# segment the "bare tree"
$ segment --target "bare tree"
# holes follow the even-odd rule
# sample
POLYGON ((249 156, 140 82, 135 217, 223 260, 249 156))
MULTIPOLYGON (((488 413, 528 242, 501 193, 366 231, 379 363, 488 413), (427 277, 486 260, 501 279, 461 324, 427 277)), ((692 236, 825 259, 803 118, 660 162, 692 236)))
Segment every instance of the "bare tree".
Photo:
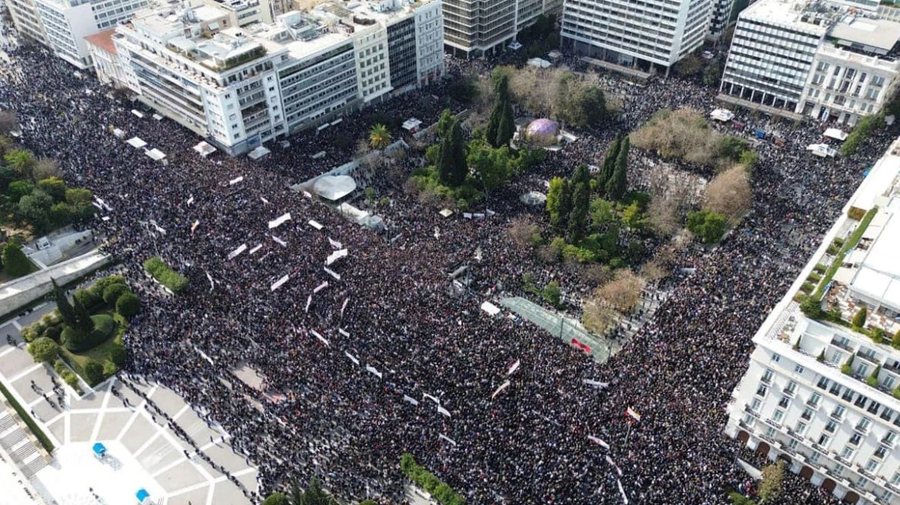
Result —
POLYGON ((60 175, 60 173, 56 161, 50 158, 44 157, 39 157, 36 161, 32 171, 32 176, 35 181, 39 181, 51 177, 60 175))
POLYGON ((752 189, 750 184, 748 171, 742 166, 737 165, 719 174, 712 179, 705 190, 703 208, 726 216, 732 224, 737 223, 749 210, 752 203, 752 189))
POLYGON ((0 110, 0 135, 7 135, 18 128, 18 121, 17 116, 15 112, 10 110, 0 110))
POLYGON ((661 157, 669 159, 681 159, 687 162, 708 166, 715 166, 717 158, 721 136, 709 127, 701 112, 693 109, 684 108, 675 110, 663 109, 657 112, 648 122, 631 134, 631 142, 636 147, 657 152, 661 157))
POLYGON ((583 326, 590 332, 596 334, 603 334, 608 330, 616 323, 618 316, 616 311, 599 303, 595 300, 590 300, 585 302, 583 307, 582 322, 583 326))
POLYGON ((540 237, 540 228, 527 218, 516 218, 510 225, 507 232, 513 243, 519 248, 525 250, 533 246, 535 236, 540 237))
POLYGON ((622 270, 617 272, 613 280, 608 282, 596 290, 594 294, 594 300, 601 305, 605 305, 623 313, 628 313, 636 307, 640 300, 641 291, 644 287, 645 281, 630 270, 622 270))

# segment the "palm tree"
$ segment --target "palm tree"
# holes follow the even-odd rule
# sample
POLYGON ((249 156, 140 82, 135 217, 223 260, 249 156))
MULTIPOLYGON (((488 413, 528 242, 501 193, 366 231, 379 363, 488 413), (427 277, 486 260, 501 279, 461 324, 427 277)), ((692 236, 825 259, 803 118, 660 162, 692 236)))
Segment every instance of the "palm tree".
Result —
POLYGON ((379 123, 372 126, 369 135, 369 144, 374 149, 382 149, 388 146, 391 141, 391 135, 388 129, 385 125, 379 123))

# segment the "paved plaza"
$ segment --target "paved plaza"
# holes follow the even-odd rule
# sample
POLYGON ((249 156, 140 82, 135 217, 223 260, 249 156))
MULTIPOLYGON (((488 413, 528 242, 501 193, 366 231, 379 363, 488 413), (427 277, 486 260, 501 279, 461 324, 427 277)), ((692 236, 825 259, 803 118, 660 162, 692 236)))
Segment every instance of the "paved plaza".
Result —
MULTIPOLYGON (((28 458, 37 462, 23 473, 32 477, 32 483, 47 503, 65 505, 133 503, 136 490, 144 487, 161 505, 250 504, 241 489, 199 455, 167 425, 168 421, 147 406, 147 401, 115 377, 93 389, 83 384, 84 394, 80 397, 65 385, 64 406, 58 406, 51 379, 54 373, 49 366, 34 363, 21 339, 20 330, 54 308, 52 304, 46 304, 25 315, 0 325, 0 378, 22 405, 30 411, 56 446, 53 460, 48 464, 40 462, 36 455, 28 458), (94 457, 90 446, 102 441, 109 453, 101 461, 94 457), (14 346, 7 342, 6 335, 11 336, 14 346), (119 396, 112 394, 112 387, 119 392, 119 396)), ((249 490, 256 491, 257 469, 231 448, 228 436, 217 426, 208 424, 177 394, 164 386, 131 381, 131 385, 149 398, 158 409, 168 415, 216 465, 225 469, 249 490)))

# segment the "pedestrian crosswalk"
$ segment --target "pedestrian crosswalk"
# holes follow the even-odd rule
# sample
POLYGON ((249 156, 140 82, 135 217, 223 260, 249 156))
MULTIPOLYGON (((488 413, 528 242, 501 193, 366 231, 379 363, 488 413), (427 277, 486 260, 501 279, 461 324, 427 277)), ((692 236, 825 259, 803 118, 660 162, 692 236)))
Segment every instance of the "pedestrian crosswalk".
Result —
POLYGON ((28 437, 26 431, 17 421, 12 410, 4 405, 0 411, 0 445, 26 477, 30 478, 47 465, 46 460, 40 452, 40 448, 28 437))

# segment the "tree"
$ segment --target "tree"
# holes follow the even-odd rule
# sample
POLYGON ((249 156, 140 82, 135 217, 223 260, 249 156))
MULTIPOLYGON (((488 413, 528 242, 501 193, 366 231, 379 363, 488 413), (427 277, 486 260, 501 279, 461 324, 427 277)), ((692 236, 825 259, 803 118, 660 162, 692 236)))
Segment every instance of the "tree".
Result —
POLYGON ((554 177, 550 182, 550 186, 548 190, 546 208, 550 216, 551 225, 559 229, 567 227, 569 214, 571 210, 571 197, 568 180, 561 177, 554 177))
POLYGON ((12 277, 20 277, 28 274, 33 271, 33 265, 21 250, 20 246, 8 242, 3 251, 2 258, 3 263, 6 273, 12 277))
POLYGON ((449 132, 442 140, 438 163, 438 174, 440 181, 444 184, 455 188, 464 182, 467 170, 465 152, 461 127, 458 119, 454 118, 449 127, 449 132))
POLYGON ((0 135, 6 136, 18 128, 18 121, 16 113, 11 110, 0 110, 0 135))
POLYGON ((14 170, 20 175, 26 177, 31 177, 31 171, 35 163, 34 155, 30 151, 23 149, 12 149, 4 155, 4 160, 8 166, 14 170))
POLYGON ((87 310, 84 305, 78 297, 74 297, 74 302, 75 324, 73 327, 83 333, 86 334, 93 330, 94 324, 87 310))
POLYGON ((682 77, 690 77, 699 73, 702 68, 702 62, 699 57, 693 54, 688 54, 674 65, 674 69, 676 74, 682 77))
POLYGON ((32 183, 24 180, 15 180, 8 185, 6 193, 11 203, 18 203, 21 198, 32 193, 34 187, 32 183))
POLYGON ((610 307, 622 313, 629 313, 636 307, 640 300, 641 293, 645 283, 643 279, 630 270, 625 269, 617 272, 614 278, 599 288, 594 293, 594 301, 600 305, 610 307))
POLYGON ((32 175, 35 180, 42 180, 48 178, 59 176, 59 170, 56 161, 50 158, 44 157, 40 157, 36 160, 32 171, 32 175))
POLYGON ((590 202, 590 194, 589 177, 586 165, 580 165, 573 176, 571 184, 572 188, 572 206, 568 220, 568 231, 569 241, 573 243, 579 242, 584 236, 587 230, 590 202))
POLYGON ((129 318, 137 313, 140 308, 140 300, 135 294, 129 291, 126 291, 118 298, 115 304, 116 310, 119 314, 127 318, 129 318))
POLYGON ((262 505, 290 505, 288 500, 286 496, 282 493, 278 492, 274 492, 267 497, 262 503, 262 505))
POLYGON ((67 189, 64 181, 58 177, 54 176, 39 180, 36 186, 54 199, 52 200, 59 202, 65 200, 66 192, 67 189))
POLYGON ((713 177, 707 186, 703 197, 704 201, 703 208, 723 215, 732 223, 736 223, 749 211, 752 201, 752 191, 747 170, 743 166, 737 165, 713 177))
POLYGON ((292 505, 337 505, 337 501, 322 489, 318 478, 313 477, 308 484, 307 488, 303 494, 301 503, 292 505))
POLYGON ((38 337, 28 345, 28 351, 36 362, 51 363, 57 359, 59 349, 57 343, 51 339, 46 337, 38 337))
POLYGON ((559 283, 556 281, 551 281, 546 284, 541 292, 541 296, 546 302, 555 307, 559 307, 561 300, 561 291, 559 283))
POLYGON ((495 82, 494 105, 489 118, 488 124, 485 131, 485 138, 492 146, 497 147, 507 144, 512 135, 503 142, 507 130, 501 130, 501 124, 504 120, 504 116, 511 116, 512 113, 509 101, 509 77, 504 73, 500 73, 495 82))
POLYGON ((501 107, 503 107, 497 132, 497 136, 494 143, 496 147, 507 147, 515 132, 515 127, 513 111, 508 97, 501 107))
POLYGON ((775 463, 764 467, 762 471, 762 477, 758 488, 759 501, 760 505, 774 501, 782 491, 784 476, 785 461, 779 460, 775 463))
POLYGON ((50 230, 52 221, 51 217, 51 207, 54 205, 53 198, 43 191, 39 189, 35 189, 31 194, 23 196, 19 201, 16 208, 17 213, 20 218, 30 223, 38 233, 44 233, 50 230))
POLYGON ((76 323, 76 318, 74 310, 63 290, 56 283, 55 279, 51 278, 55 298, 57 307, 64 322, 73 327, 76 323))
POLYGON ((851 323, 854 328, 860 329, 864 327, 866 322, 867 316, 867 306, 862 306, 856 313, 852 319, 851 323))
POLYGON ((392 137, 390 132, 384 124, 379 123, 372 126, 369 133, 369 145, 374 149, 380 150, 383 149, 389 145, 392 137))
POLYGON ((617 135, 610 146, 609 150, 607 151, 597 179, 599 187, 604 191, 607 183, 612 176, 615 169, 617 156, 621 146, 623 136, 617 135))
POLYGON ((509 152, 507 147, 494 148, 480 138, 468 143, 466 162, 481 183, 486 194, 500 186, 509 177, 509 152))
POLYGON ((85 365, 83 369, 85 379, 90 385, 94 385, 98 383, 103 380, 103 366, 101 363, 92 360, 85 365))
POLYGON ((607 181, 605 187, 607 198, 614 200, 621 200, 627 189, 627 171, 628 155, 630 148, 630 142, 627 136, 622 141, 616 158, 615 167, 612 175, 607 181))
POLYGON ((596 126, 607 117, 607 107, 603 91, 597 86, 592 85, 585 87, 582 91, 580 98, 580 106, 585 112, 585 117, 587 126, 596 126))
POLYGON ((710 211, 702 210, 692 212, 688 215, 687 228, 699 238, 704 244, 712 244, 718 242, 724 234, 727 228, 727 222, 723 215, 710 211))
POLYGON ((896 349, 900 349, 900 329, 898 329, 895 333, 892 338, 891 345, 896 349))

